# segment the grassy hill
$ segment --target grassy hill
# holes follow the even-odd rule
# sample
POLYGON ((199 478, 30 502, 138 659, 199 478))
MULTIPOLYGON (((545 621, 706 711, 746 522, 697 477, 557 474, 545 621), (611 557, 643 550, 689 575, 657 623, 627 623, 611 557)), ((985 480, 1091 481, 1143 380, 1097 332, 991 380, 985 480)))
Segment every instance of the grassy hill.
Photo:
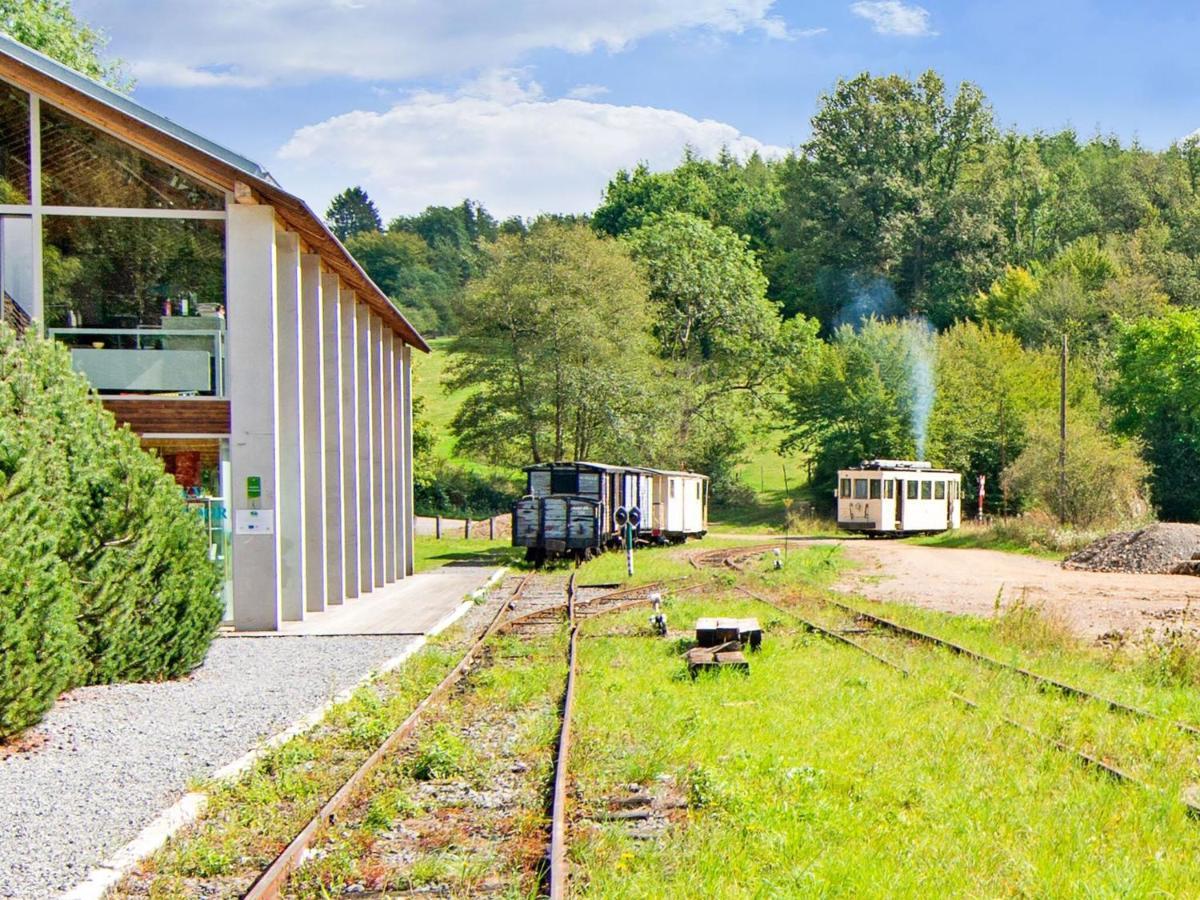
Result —
MULTIPOLYGON (((715 508, 712 512, 713 527, 759 530, 765 527, 781 527, 783 520, 783 501, 787 497, 800 501, 809 501, 805 480, 805 466, 802 458, 781 456, 778 451, 779 433, 771 433, 760 438, 738 470, 741 479, 754 493, 753 501, 739 506, 715 508)), ((438 338, 430 341, 433 352, 429 354, 414 354, 413 385, 414 396, 424 400, 423 416, 433 427, 436 437, 434 452, 437 458, 485 474, 516 478, 518 472, 457 454, 449 425, 471 389, 448 393, 441 382, 454 363, 454 355, 449 352, 450 338, 438 338)))

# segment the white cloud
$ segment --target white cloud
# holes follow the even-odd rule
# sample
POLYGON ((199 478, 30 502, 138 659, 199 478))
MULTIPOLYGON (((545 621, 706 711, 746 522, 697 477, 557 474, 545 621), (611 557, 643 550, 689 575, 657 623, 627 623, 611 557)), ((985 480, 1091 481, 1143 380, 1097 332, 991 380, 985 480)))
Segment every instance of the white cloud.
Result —
POLYGON ((153 3, 132 3, 127 0, 75 0, 76 11, 114 36, 112 50, 130 61, 133 73, 145 84, 175 85, 250 84, 332 77, 390 80, 446 75, 512 64, 526 52, 550 48, 581 54, 598 50, 618 52, 644 37, 699 29, 721 34, 758 32, 771 38, 791 37, 784 20, 770 12, 776 0, 558 0, 512 0, 506 4, 487 0, 158 0, 153 3))
POLYGON ((645 161, 655 170, 677 165, 687 144, 703 155, 713 156, 724 146, 742 157, 756 151, 771 158, 785 154, 784 148, 764 144, 728 124, 653 107, 624 106, 573 99, 547 99, 529 82, 509 83, 512 71, 478 81, 456 95, 415 92, 385 112, 353 111, 298 130, 280 151, 274 169, 286 188, 322 203, 350 184, 362 183, 387 216, 418 211, 431 204, 454 204, 466 197, 482 201, 496 216, 531 215, 541 212, 585 212, 596 208, 605 185, 617 169, 645 161))
POLYGON ((593 84, 582 84, 576 86, 569 90, 567 96, 572 99, 591 100, 609 93, 609 89, 605 86, 593 84))
POLYGON ((860 0, 851 5, 850 9, 854 14, 871 22, 874 31, 881 34, 910 37, 933 36, 938 33, 931 30, 928 11, 921 6, 907 4, 898 0, 860 0))

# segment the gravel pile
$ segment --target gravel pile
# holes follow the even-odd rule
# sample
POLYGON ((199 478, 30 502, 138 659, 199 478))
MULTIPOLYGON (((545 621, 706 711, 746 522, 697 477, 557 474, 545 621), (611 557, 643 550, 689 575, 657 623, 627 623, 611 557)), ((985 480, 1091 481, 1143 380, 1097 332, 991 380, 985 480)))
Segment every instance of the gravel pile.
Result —
POLYGON ((1118 532, 1104 537, 1067 558, 1063 564, 1065 568, 1104 572, 1151 574, 1200 574, 1200 566, 1193 563, 1194 557, 1200 556, 1200 525, 1176 523, 1158 523, 1136 531, 1118 532))
POLYGON ((183 795, 191 778, 207 775, 286 726, 401 651, 415 639, 406 636, 332 637, 221 638, 215 642, 204 665, 189 677, 175 682, 86 687, 63 696, 35 731, 46 738, 40 749, 0 759, 0 896, 26 900, 54 896, 76 884, 95 865, 135 836, 155 815, 183 795))

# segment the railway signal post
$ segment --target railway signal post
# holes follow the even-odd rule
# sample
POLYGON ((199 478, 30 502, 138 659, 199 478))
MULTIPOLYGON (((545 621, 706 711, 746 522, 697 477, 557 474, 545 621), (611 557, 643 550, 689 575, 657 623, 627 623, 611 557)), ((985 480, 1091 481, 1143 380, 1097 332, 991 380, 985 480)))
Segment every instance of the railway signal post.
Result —
POLYGON ((623 541, 626 551, 628 576, 632 577, 634 571, 633 558, 634 536, 636 528, 640 525, 641 517, 639 508, 635 506, 627 510, 623 507, 618 507, 614 514, 615 522, 622 530, 623 541))

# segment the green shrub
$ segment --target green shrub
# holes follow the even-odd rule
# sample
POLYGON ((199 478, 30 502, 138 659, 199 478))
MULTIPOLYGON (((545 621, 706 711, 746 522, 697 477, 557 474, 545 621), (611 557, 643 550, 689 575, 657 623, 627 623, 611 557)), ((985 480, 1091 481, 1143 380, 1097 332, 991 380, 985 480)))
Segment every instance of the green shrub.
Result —
POLYGON ((482 518, 509 512, 513 503, 520 497, 522 485, 498 476, 486 476, 474 471, 443 462, 422 468, 414 474, 414 505, 418 515, 482 518))
POLYGON ((75 601, 68 569, 57 553, 53 521, 45 505, 38 501, 37 471, 27 458, 23 459, 0 458, 0 531, 5 543, 5 551, 0 558, 0 737, 18 732, 39 718, 52 705, 57 694, 70 683, 77 665, 77 633, 74 628, 75 601))
POLYGON ((1083 417, 1073 416, 1068 419, 1065 496, 1061 491, 1059 477, 1059 435, 1056 423, 1046 418, 1036 419, 1030 426, 1027 444, 1015 461, 1004 470, 1002 483, 1008 492, 1025 498, 1035 510, 1041 510, 1080 529, 1106 528, 1144 519, 1149 512, 1145 488, 1149 470, 1141 457, 1138 442, 1114 438, 1083 417))
POLYGON ((208 558, 208 542, 202 527, 181 501, 179 489, 157 459, 141 450, 137 437, 116 423, 90 392, 85 379, 72 371, 68 351, 57 343, 33 336, 23 339, 0 326, 0 537, 6 549, 0 580, 0 638, 5 678, 0 691, 0 738, 34 722, 63 688, 78 684, 166 678, 185 673, 203 660, 221 617, 218 573, 208 558))

